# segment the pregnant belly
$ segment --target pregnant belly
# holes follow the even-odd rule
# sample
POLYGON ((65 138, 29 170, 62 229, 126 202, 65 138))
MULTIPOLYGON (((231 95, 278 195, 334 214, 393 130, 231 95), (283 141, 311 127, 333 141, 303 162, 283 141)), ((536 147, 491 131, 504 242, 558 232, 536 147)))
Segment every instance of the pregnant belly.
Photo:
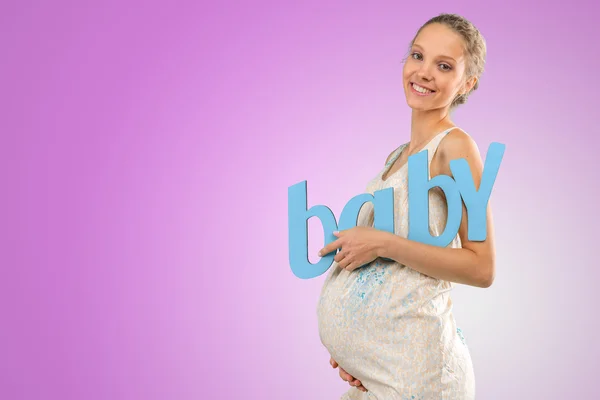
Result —
POLYGON ((318 326, 321 341, 334 359, 344 368, 356 365, 358 375, 362 364, 368 367, 367 359, 371 357, 384 362, 391 348, 399 352, 407 351, 406 356, 423 340, 422 346, 427 347, 426 341, 439 338, 440 316, 451 317, 445 296, 435 296, 442 287, 439 281, 425 276, 404 266, 379 260, 352 272, 336 268, 325 280, 317 308, 318 326))
POLYGON ((372 354, 375 358, 377 353, 375 347, 384 345, 386 341, 386 332, 392 333, 394 329, 393 306, 391 301, 394 283, 390 271, 391 265, 379 262, 375 262, 367 266, 352 272, 341 270, 334 271, 325 281, 317 309, 319 334, 322 343, 336 361, 348 371, 352 370, 357 378, 362 375, 360 370, 361 358, 364 366, 364 355, 372 354))
MULTIPOLYGON (((465 375, 473 375, 467 348, 457 335, 447 285, 402 266, 375 263, 359 270, 349 272, 342 270, 332 271, 325 281, 317 307, 318 328, 321 341, 333 358, 347 372, 361 381, 375 399, 401 398, 407 381, 424 388, 421 394, 426 393, 425 389, 440 392, 469 382, 465 375)), ((433 394, 424 398, 436 398, 433 394)))

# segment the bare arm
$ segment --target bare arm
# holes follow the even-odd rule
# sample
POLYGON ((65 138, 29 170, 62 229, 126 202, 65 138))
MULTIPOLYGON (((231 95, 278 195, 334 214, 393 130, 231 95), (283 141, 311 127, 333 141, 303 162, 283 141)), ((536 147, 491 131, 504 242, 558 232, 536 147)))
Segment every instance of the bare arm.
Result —
MULTIPOLYGON (((435 278, 483 288, 491 286, 495 277, 495 257, 494 234, 491 207, 488 202, 487 215, 487 236, 484 242, 473 242, 468 240, 467 231, 468 226, 466 208, 463 202, 462 218, 458 234, 461 240, 462 248, 439 247, 409 240, 400 236, 386 232, 377 251, 379 257, 391 259, 424 274, 435 278)), ((478 190, 480 185, 483 171, 483 163, 476 144, 468 135, 458 130, 454 130, 441 142, 437 152, 431 164, 431 177, 441 174, 452 176, 449 164, 450 160, 463 158, 467 160, 473 175, 473 180, 478 190)))

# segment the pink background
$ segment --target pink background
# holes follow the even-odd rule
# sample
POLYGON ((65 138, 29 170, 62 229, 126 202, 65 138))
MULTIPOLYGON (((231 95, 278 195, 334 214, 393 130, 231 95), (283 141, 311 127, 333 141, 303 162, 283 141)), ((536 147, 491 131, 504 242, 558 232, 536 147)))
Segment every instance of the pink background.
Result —
MULTIPOLYGON (((410 116, 401 85, 401 61, 419 25, 441 12, 458 12, 473 21, 487 38, 488 60, 480 88, 456 113, 454 121, 476 139, 483 155, 493 140, 508 146, 493 192, 498 258, 497 280, 490 289, 459 286, 453 294, 455 316, 467 339, 475 366, 478 399, 596 399, 599 395, 596 373, 599 369, 597 235, 598 158, 598 10, 594 2, 444 2, 284 2, 31 1, 3 3, 0 13, 1 84, 2 272, 0 287, 0 399, 180 399, 337 399, 347 386, 330 367, 317 333, 316 306, 324 276, 304 281, 293 276, 288 263, 287 187, 307 179, 309 205, 327 204, 338 217, 343 205, 380 171, 389 152, 409 138, 410 116)), ((310 246, 314 261, 323 238, 317 221, 310 220, 310 246)))

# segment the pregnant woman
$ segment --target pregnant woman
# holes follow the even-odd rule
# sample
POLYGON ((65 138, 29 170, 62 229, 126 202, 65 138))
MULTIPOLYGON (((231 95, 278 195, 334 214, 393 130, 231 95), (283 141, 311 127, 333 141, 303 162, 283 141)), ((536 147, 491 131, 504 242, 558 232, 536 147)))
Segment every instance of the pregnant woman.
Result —
MULTIPOLYGON (((452 176, 449 164, 450 160, 465 158, 470 166, 476 189, 480 184, 484 165, 477 147, 471 137, 452 123, 449 113, 457 106, 464 103, 471 92, 477 89, 485 62, 486 48, 484 38, 470 22, 455 14, 442 14, 430 20, 420 28, 410 45, 409 56, 404 62, 403 83, 407 104, 412 110, 410 141, 394 150, 389 156, 383 169, 367 186, 367 193, 394 187, 394 234, 374 229, 373 203, 366 203, 360 211, 356 227, 337 233, 337 239, 323 248, 319 255, 324 255, 340 249, 324 282, 317 310, 320 340, 330 353, 332 367, 340 367, 340 374, 352 386, 340 399, 415 400, 472 400, 475 396, 475 376, 469 350, 452 313, 453 304, 450 293, 455 283, 487 288, 492 284, 495 274, 495 256, 491 208, 487 209, 487 239, 482 242, 469 241, 467 235, 467 217, 465 205, 458 234, 448 247, 438 247, 408 240, 408 199, 407 195, 408 157, 427 150, 430 178, 442 174, 452 176)), ((447 215, 444 193, 438 187, 429 191, 429 220, 431 235, 439 235, 444 231, 447 215)))

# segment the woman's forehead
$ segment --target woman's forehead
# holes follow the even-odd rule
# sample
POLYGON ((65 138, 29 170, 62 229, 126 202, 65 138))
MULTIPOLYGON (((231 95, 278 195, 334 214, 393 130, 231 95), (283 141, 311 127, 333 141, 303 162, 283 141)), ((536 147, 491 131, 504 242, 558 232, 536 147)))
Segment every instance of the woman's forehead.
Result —
POLYGON ((438 56, 445 56, 453 58, 457 61, 464 56, 464 44, 462 39, 459 34, 440 24, 431 24, 422 29, 414 42, 414 46, 420 48, 426 52, 438 56))

